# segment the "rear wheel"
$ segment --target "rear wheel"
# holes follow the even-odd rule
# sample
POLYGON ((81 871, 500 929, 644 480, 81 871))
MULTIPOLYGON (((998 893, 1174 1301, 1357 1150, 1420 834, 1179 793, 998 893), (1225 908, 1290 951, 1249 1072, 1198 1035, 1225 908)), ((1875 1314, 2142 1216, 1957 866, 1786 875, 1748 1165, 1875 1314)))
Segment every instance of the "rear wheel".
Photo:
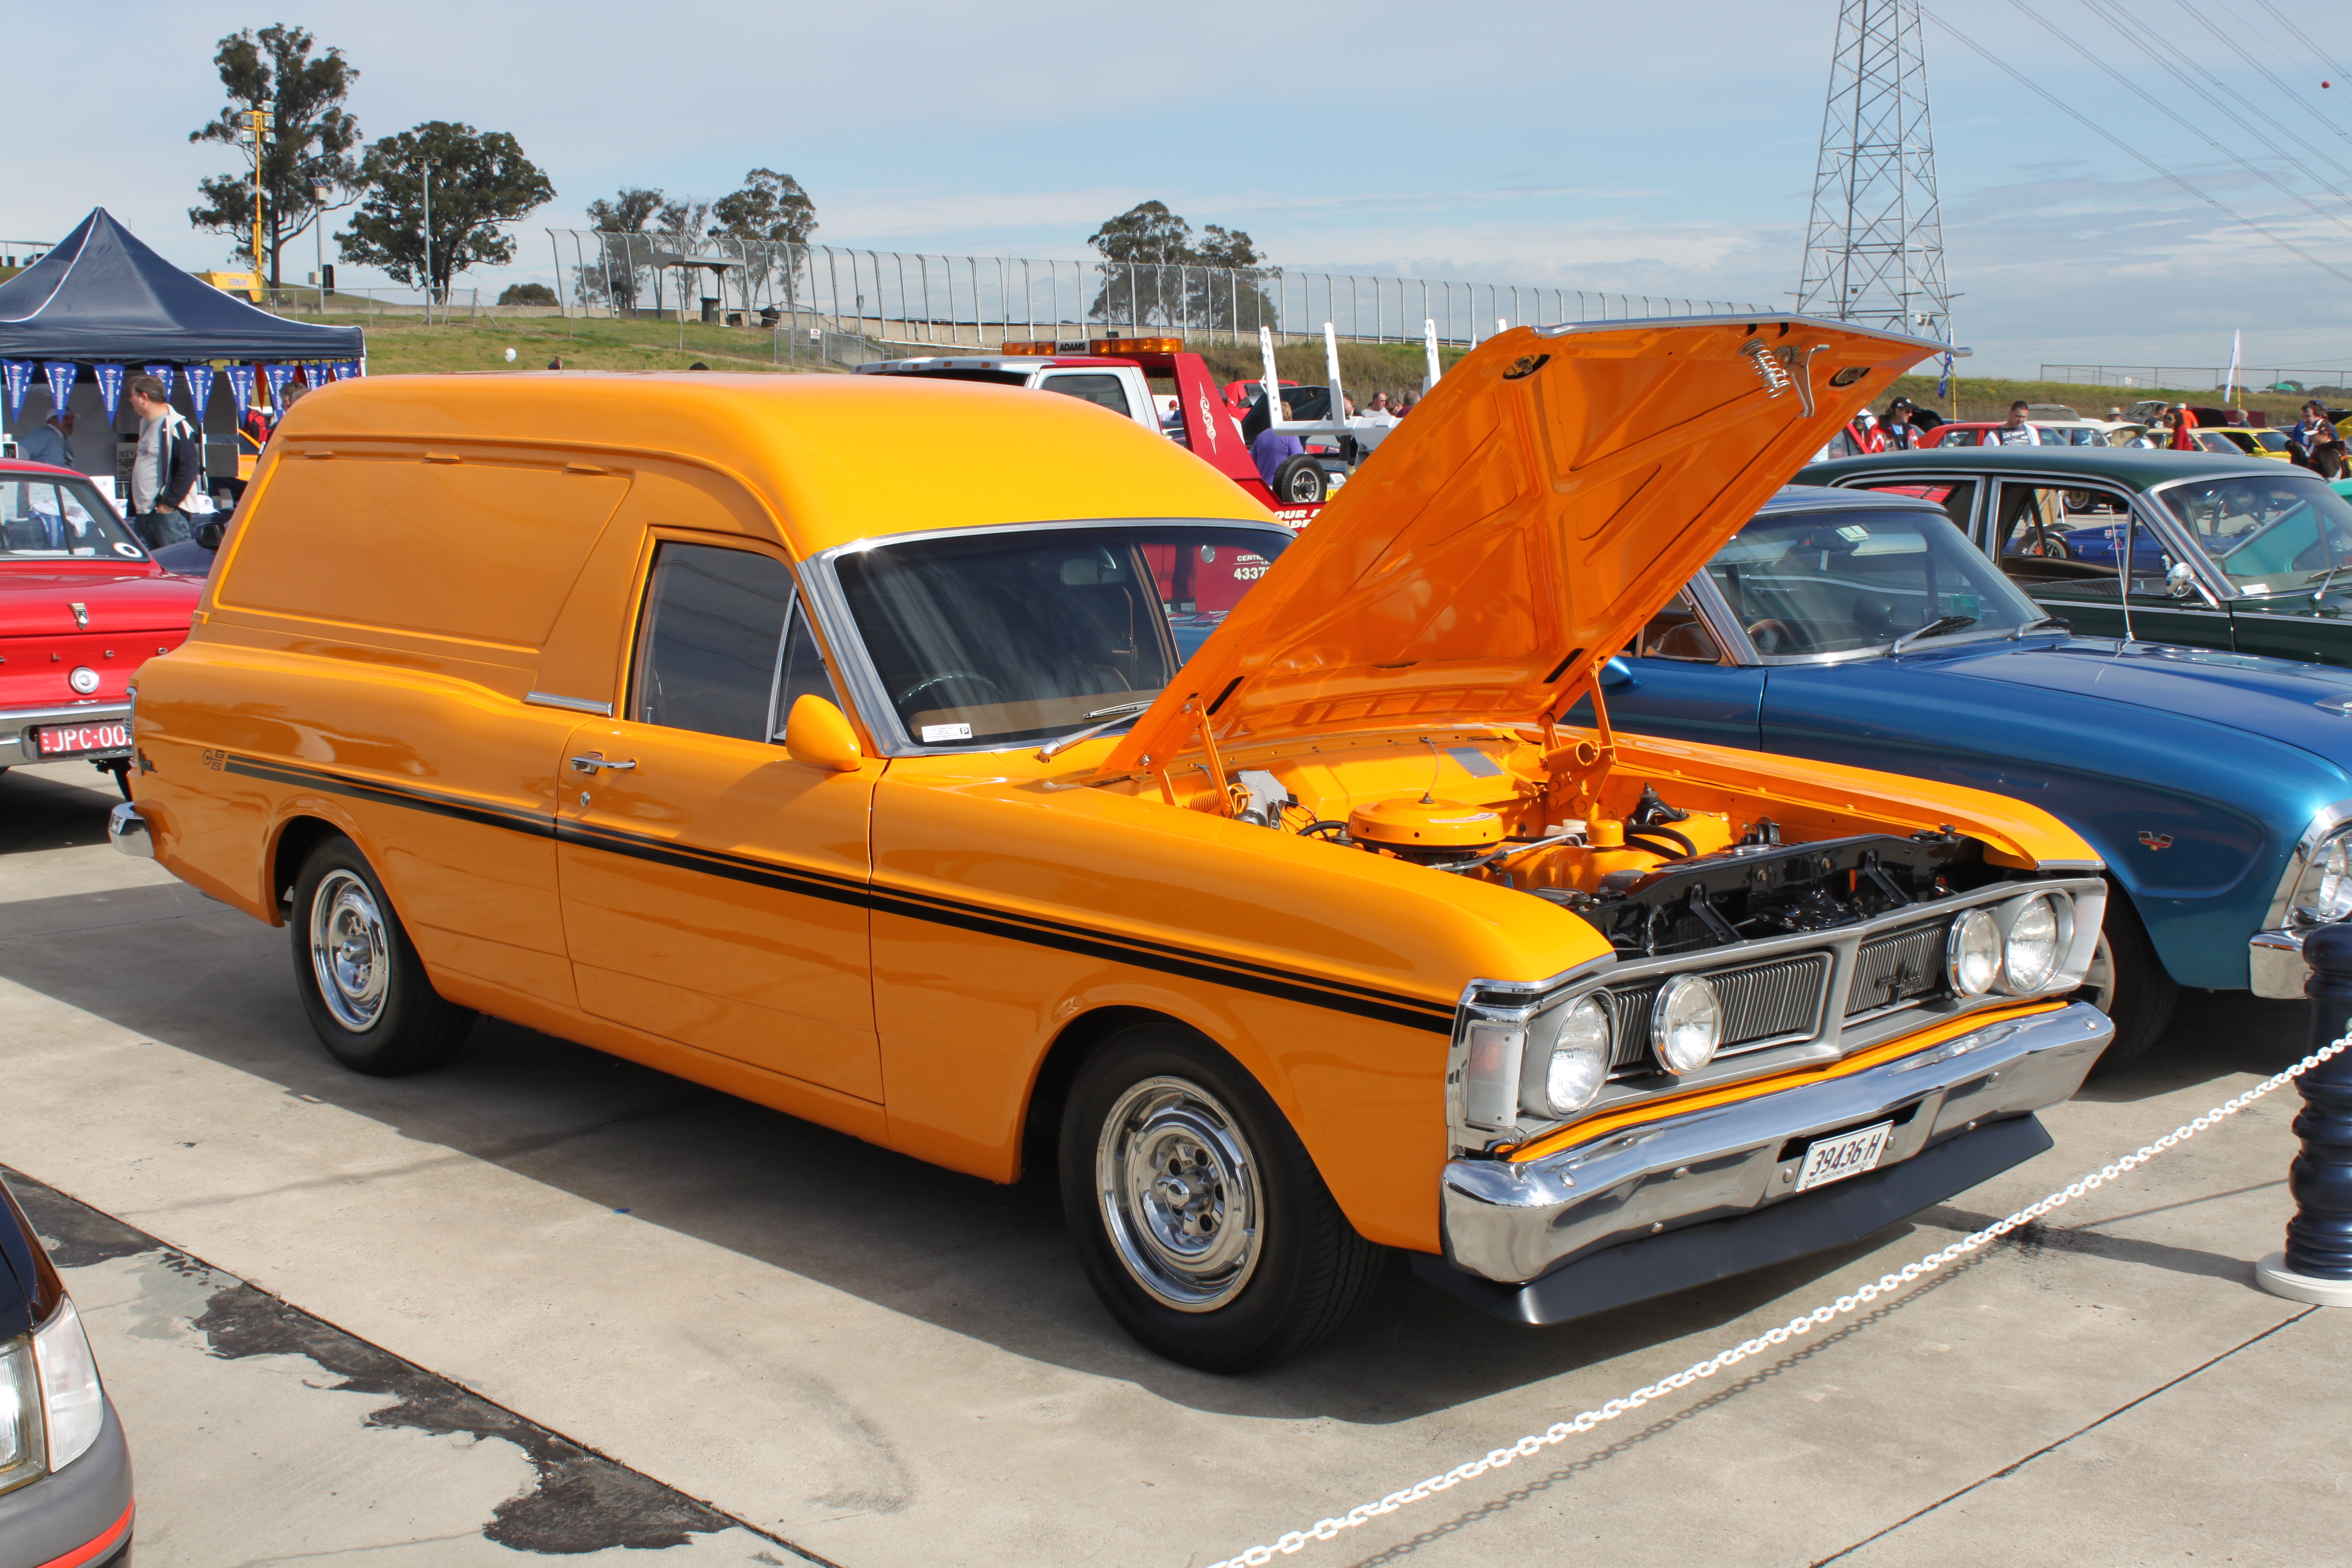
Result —
POLYGON ((1327 1340, 1361 1306, 1377 1281, 1383 1251, 1353 1230, 1278 1108, 1244 1068, 1201 1036, 1171 1023, 1132 1026, 1107 1041, 1079 1071, 1061 1127, 1060 1175, 1066 1212, 1085 1270, 1112 1316, 1140 1343, 1171 1360, 1213 1372, 1247 1372, 1298 1354, 1327 1340))
POLYGON ((2179 986, 2166 972, 2135 910, 2118 891, 2110 890, 2101 935, 2090 968, 2074 997, 2098 1006, 2115 1023, 2115 1036, 2093 1070, 2108 1071, 2128 1064, 2145 1055, 2168 1025, 2179 997, 2179 986))
POLYGON ((314 1030, 331 1055, 352 1070, 375 1076, 392 1076, 423 1070, 446 1059, 462 1046, 477 1015, 438 995, 373 869, 352 842, 336 836, 311 849, 295 883, 289 931, 299 991, 314 1030))
POLYGON ((1301 455, 1289 458, 1277 469, 1272 489, 1278 501, 1289 505, 1318 504, 1326 499, 1328 477, 1317 459, 1301 455))

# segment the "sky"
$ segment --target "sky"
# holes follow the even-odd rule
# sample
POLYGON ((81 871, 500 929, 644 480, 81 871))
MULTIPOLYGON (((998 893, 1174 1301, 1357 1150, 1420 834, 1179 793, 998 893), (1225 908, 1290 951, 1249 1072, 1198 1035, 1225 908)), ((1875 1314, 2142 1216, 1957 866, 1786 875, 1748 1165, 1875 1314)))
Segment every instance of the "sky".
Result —
MULTIPOLYGON (((556 280, 546 227, 586 226, 586 203, 628 184, 711 199, 759 165, 793 174, 817 204, 821 242, 927 251, 1076 258, 1097 223, 1155 197, 1193 222, 1245 229, 1277 265, 1727 300, 1786 309, 1799 281, 1838 0, 1686 0, 1681 5, 1502 0, 1453 6, 1367 0, 1325 8, 1200 0, 1179 8, 1032 0, 1017 8, 887 0, 849 6, 706 0, 675 13, 592 0, 556 5, 286 3, 253 8, 127 0, 94 6, 4 2, 16 58, 97 61, 124 93, 27 99, 0 195, 0 240, 54 240, 97 205, 184 266, 226 265, 232 241, 189 228, 197 180, 229 169, 230 150, 186 141, 224 102, 211 55, 223 34, 284 21, 341 50, 361 73, 349 104, 371 138, 439 118, 514 133, 559 195, 518 226, 515 265, 461 283, 556 280)), ((1927 75, 1955 323, 1975 374, 2032 375, 2042 363, 2223 365, 2240 331, 2248 366, 2352 368, 2352 11, 2287 4, 2308 48, 2252 0, 2225 7, 2171 1, 2024 0, 1927 0, 1927 75), (2164 71, 2132 35, 2167 39, 2193 58, 2239 125, 2164 71), (1954 38, 1957 32, 2030 81, 2025 87, 1954 38)), ((314 265, 307 234, 287 254, 290 276, 314 265)))

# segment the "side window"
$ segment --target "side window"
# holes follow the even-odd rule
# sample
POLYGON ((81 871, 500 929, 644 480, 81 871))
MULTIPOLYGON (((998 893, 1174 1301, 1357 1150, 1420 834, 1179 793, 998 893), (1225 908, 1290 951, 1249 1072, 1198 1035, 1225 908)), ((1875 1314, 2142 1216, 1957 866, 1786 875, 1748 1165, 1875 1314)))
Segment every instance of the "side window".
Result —
POLYGON ((1971 526, 1978 482, 1971 480, 1934 480, 1924 482, 1874 482, 1859 487, 1877 493, 1915 497, 1928 500, 1940 505, 1956 528, 1971 540, 1976 537, 1971 526))
POLYGON ((782 636, 793 596, 793 579, 781 562, 755 552, 665 542, 657 552, 643 626, 629 715, 643 722, 756 742, 769 740, 782 636))
POLYGON ((1636 657, 1704 663, 1720 663, 1721 648, 1698 616, 1687 589, 1682 591, 1644 626, 1633 650, 1636 657))
POLYGON ((1120 378, 1114 374, 1093 373, 1067 373, 1046 375, 1041 383, 1042 389, 1093 403, 1124 417, 1132 417, 1132 411, 1120 378))
MULTIPOLYGON (((2038 580, 2115 575, 2129 519, 2126 499, 2102 489, 2004 481, 1999 486, 1991 553, 2011 576, 2038 580)), ((2135 542, 2136 570, 2151 569, 2161 575, 2161 543, 2151 531, 2141 529, 2135 542)))
POLYGON ((810 626, 805 605, 795 603, 784 643, 771 728, 772 738, 782 740, 793 706, 802 696, 815 695, 840 707, 839 696, 824 664, 816 640, 810 626))

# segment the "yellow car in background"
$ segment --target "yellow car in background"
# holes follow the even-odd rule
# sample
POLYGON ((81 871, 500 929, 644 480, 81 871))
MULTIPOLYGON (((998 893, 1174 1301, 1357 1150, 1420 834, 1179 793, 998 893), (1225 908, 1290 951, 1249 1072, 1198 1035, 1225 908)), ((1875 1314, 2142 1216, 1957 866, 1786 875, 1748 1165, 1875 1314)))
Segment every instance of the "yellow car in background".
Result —
POLYGON ((2225 456, 2252 455, 2291 463, 2293 458, 2284 432, 2264 427, 2222 426, 2198 428, 2193 434, 2200 447, 2208 451, 2225 456))

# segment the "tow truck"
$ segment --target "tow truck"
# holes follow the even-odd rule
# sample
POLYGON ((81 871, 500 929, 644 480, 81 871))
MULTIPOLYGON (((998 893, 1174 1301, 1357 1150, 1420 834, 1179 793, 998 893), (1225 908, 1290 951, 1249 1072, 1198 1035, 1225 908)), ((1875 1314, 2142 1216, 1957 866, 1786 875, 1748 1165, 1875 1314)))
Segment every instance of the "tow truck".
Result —
MULTIPOLYGON (((1265 426, 1260 419, 1236 411, 1198 353, 1186 352, 1181 337, 1105 337, 1067 343, 1050 340, 1008 341, 993 353, 894 360, 856 366, 857 373, 994 383, 1077 396, 1174 439, 1236 483, 1292 529, 1305 527, 1345 482, 1355 463, 1385 435, 1385 427, 1320 416, 1276 422, 1275 428, 1299 437, 1307 451, 1286 461, 1269 488, 1251 458, 1250 440, 1265 426), (1154 379, 1175 384, 1174 413, 1164 417, 1150 384, 1154 379)), ((1271 332, 1260 330, 1265 384, 1279 385, 1286 399, 1308 401, 1318 413, 1331 406, 1339 383, 1335 339, 1326 327, 1329 387, 1300 387, 1280 381, 1274 372, 1271 332)))

